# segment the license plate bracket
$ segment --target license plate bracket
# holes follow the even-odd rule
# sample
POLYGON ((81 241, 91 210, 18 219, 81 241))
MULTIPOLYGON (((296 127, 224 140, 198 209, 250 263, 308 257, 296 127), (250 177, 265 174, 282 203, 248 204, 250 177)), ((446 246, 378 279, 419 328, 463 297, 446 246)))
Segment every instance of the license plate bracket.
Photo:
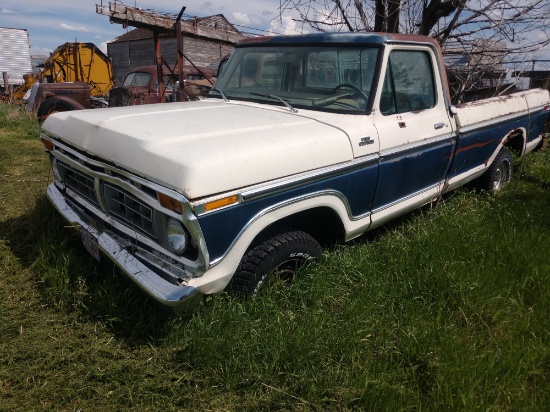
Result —
POLYGON ((87 250, 96 260, 100 261, 100 255, 98 241, 97 237, 81 226, 80 231, 81 239, 83 244, 87 250))

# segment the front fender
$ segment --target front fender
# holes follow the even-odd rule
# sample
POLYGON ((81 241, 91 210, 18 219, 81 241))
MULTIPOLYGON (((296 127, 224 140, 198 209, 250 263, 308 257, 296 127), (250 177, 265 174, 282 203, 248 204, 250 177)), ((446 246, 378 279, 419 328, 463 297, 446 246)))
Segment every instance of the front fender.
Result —
POLYGON ((264 229, 286 217, 301 212, 321 207, 326 207, 331 209, 338 215, 342 222, 346 233, 346 238, 350 239, 363 233, 370 224, 370 213, 360 217, 352 218, 344 197, 341 193, 334 191, 322 191, 324 192, 313 193, 301 198, 274 205, 257 214, 242 230, 230 247, 226 254, 219 258, 212 261, 210 269, 205 272, 203 276, 189 280, 188 285, 196 287, 204 294, 210 294, 217 293, 225 289, 243 257, 254 240, 264 229))

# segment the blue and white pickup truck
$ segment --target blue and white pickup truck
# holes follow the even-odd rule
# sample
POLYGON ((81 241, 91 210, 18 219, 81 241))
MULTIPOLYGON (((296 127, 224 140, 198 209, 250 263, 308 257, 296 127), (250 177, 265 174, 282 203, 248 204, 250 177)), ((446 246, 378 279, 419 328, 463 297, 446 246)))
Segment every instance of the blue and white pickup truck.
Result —
POLYGON ((321 244, 335 240, 349 240, 470 181, 489 191, 498 189, 512 177, 512 151, 521 157, 541 144, 543 127, 550 108, 549 91, 538 89, 452 107, 439 45, 429 37, 358 33, 253 38, 239 43, 207 99, 192 102, 65 112, 50 116, 43 126, 42 139, 51 159, 54 181, 46 191, 53 205, 81 234, 85 247, 97 258, 108 257, 153 298, 171 307, 193 302, 204 296, 226 290, 237 295, 254 295, 261 286, 276 278, 291 276, 297 266, 321 254, 321 244))

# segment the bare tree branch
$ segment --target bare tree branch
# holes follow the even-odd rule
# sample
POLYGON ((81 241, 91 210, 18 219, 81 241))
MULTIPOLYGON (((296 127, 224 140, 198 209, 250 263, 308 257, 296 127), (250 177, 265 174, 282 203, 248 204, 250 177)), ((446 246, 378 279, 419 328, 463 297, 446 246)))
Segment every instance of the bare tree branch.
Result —
POLYGON ((474 88, 487 82, 488 72, 495 69, 479 64, 484 60, 480 56, 490 56, 498 50, 497 56, 510 59, 521 54, 524 60, 527 54, 536 52, 542 48, 550 45, 550 0, 281 0, 280 15, 287 15, 299 22, 319 31, 370 31, 428 35, 436 38, 446 52, 459 53, 467 64, 463 67, 447 67, 456 81, 453 85, 455 96, 459 100, 474 88))

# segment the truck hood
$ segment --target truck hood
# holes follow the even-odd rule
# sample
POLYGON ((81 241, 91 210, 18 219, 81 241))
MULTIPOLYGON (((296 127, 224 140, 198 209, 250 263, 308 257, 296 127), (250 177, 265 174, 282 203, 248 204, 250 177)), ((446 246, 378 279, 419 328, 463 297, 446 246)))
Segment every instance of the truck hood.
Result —
POLYGON ((64 112, 49 116, 42 128, 45 132, 85 152, 138 175, 178 191, 189 199, 195 199, 351 160, 353 155, 348 136, 340 129, 304 115, 305 110, 293 115, 286 108, 255 104, 230 103, 214 100, 64 112))

